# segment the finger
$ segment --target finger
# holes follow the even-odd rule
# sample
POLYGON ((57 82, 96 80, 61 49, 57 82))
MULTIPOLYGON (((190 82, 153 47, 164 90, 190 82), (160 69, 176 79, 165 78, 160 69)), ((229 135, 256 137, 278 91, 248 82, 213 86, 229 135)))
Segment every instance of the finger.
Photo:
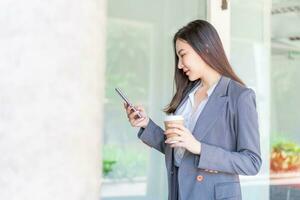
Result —
POLYGON ((125 109, 127 114, 128 114, 128 106, 126 102, 124 102, 123 105, 125 109))
POLYGON ((183 135, 182 131, 176 128, 172 129, 167 129, 165 132, 166 135, 170 134, 174 134, 174 133, 180 136, 183 135))
POLYGON ((134 108, 133 110, 134 107, 132 106, 128 106, 129 113, 130 112, 134 112, 134 108))
POLYGON ((141 105, 136 105, 135 107, 140 110, 145 111, 144 107, 141 105))
POLYGON ((136 119, 129 119, 130 124, 131 124, 133 127, 136 122, 136 119))
POLYGON ((142 117, 145 118, 148 116, 143 112, 139 111, 141 112, 139 112, 142 117))
POLYGON ((141 125, 145 119, 146 118, 141 118, 137 120, 136 120, 134 124, 135 127, 140 126, 141 126, 141 125))
POLYGON ((128 116, 132 111, 131 107, 127 104, 126 107, 127 105, 126 110, 128 116))
POLYGON ((168 130, 165 130, 164 134, 167 135, 173 133, 171 129, 166 129, 168 130))
POLYGON ((135 115, 136 117, 139 112, 140 111, 134 111, 136 112, 131 112, 133 113, 129 114, 129 118, 135 118, 135 115))
POLYGON ((172 128, 177 128, 181 130, 184 130, 186 128, 181 124, 171 123, 173 124, 169 124, 169 127, 172 128))
POLYGON ((168 130, 165 130, 164 134, 167 135, 176 133, 175 132, 175 130, 170 129, 166 129, 168 130))
POLYGON ((130 114, 131 114, 135 112, 137 112, 136 114, 136 116, 138 112, 139 113, 139 115, 143 116, 141 117, 146 117, 146 114, 142 112, 142 111, 137 109, 135 106, 131 106, 130 109, 131 107, 130 114))
POLYGON ((178 147, 183 147, 184 145, 184 143, 179 141, 179 142, 174 143, 170 145, 171 148, 178 147))
POLYGON ((138 120, 140 119, 129 119, 129 121, 132 127, 133 126, 134 127, 135 125, 136 127, 136 125, 139 121, 138 120))
POLYGON ((145 110, 142 106, 136 106, 135 108, 140 111, 141 114, 142 112, 142 115, 145 115, 146 111, 145 110))
POLYGON ((178 136, 173 137, 169 138, 164 142, 166 143, 170 143, 176 141, 182 142, 183 140, 183 138, 178 136))
POLYGON ((136 106, 136 108, 139 112, 142 117, 147 117, 146 113, 144 109, 138 108, 136 106))
POLYGON ((126 112, 128 118, 130 116, 128 115, 132 112, 129 106, 127 105, 129 104, 124 103, 124 105, 126 112))

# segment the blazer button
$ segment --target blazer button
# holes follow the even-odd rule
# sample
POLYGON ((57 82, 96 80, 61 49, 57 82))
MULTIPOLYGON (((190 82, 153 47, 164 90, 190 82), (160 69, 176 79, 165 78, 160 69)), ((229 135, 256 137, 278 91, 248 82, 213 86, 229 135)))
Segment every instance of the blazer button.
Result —
POLYGON ((203 182, 204 177, 202 175, 198 175, 197 177, 197 181, 201 182, 202 180, 203 182))

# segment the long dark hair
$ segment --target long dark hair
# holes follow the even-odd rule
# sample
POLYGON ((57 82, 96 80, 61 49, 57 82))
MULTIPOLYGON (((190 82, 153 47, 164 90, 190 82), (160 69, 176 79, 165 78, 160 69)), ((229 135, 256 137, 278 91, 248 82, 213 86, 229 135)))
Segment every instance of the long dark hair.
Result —
POLYGON ((167 114, 174 113, 183 98, 198 81, 199 80, 190 81, 181 69, 178 69, 178 57, 176 53, 176 40, 178 39, 186 41, 210 67, 222 75, 230 78, 238 82, 243 85, 245 85, 241 79, 236 75, 228 61, 219 36, 216 30, 209 22, 202 20, 197 20, 190 22, 185 26, 178 30, 173 39, 173 44, 175 56, 175 72, 174 79, 176 87, 176 92, 171 101, 166 107, 163 111, 167 114))

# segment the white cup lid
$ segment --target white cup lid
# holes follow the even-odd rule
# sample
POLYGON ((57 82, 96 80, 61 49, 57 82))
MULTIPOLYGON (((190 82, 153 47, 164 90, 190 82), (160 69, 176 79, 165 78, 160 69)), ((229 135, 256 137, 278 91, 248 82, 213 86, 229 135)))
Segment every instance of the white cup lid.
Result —
POLYGON ((184 117, 181 115, 169 115, 165 117, 164 121, 171 121, 180 120, 184 120, 184 117))

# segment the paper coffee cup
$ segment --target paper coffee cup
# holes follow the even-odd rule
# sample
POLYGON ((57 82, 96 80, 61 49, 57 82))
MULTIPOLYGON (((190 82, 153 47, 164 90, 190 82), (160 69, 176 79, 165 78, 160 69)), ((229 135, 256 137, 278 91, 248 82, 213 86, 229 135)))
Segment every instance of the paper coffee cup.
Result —
MULTIPOLYGON (((171 124, 179 124, 184 125, 184 117, 181 115, 169 115, 165 117, 164 122, 165 128, 167 131, 170 127, 168 126, 171 124)), ((170 138, 178 136, 179 135, 175 133, 173 134, 169 134, 168 133, 167 138, 170 138)), ((175 143, 178 141, 171 141, 171 143, 175 143)))

